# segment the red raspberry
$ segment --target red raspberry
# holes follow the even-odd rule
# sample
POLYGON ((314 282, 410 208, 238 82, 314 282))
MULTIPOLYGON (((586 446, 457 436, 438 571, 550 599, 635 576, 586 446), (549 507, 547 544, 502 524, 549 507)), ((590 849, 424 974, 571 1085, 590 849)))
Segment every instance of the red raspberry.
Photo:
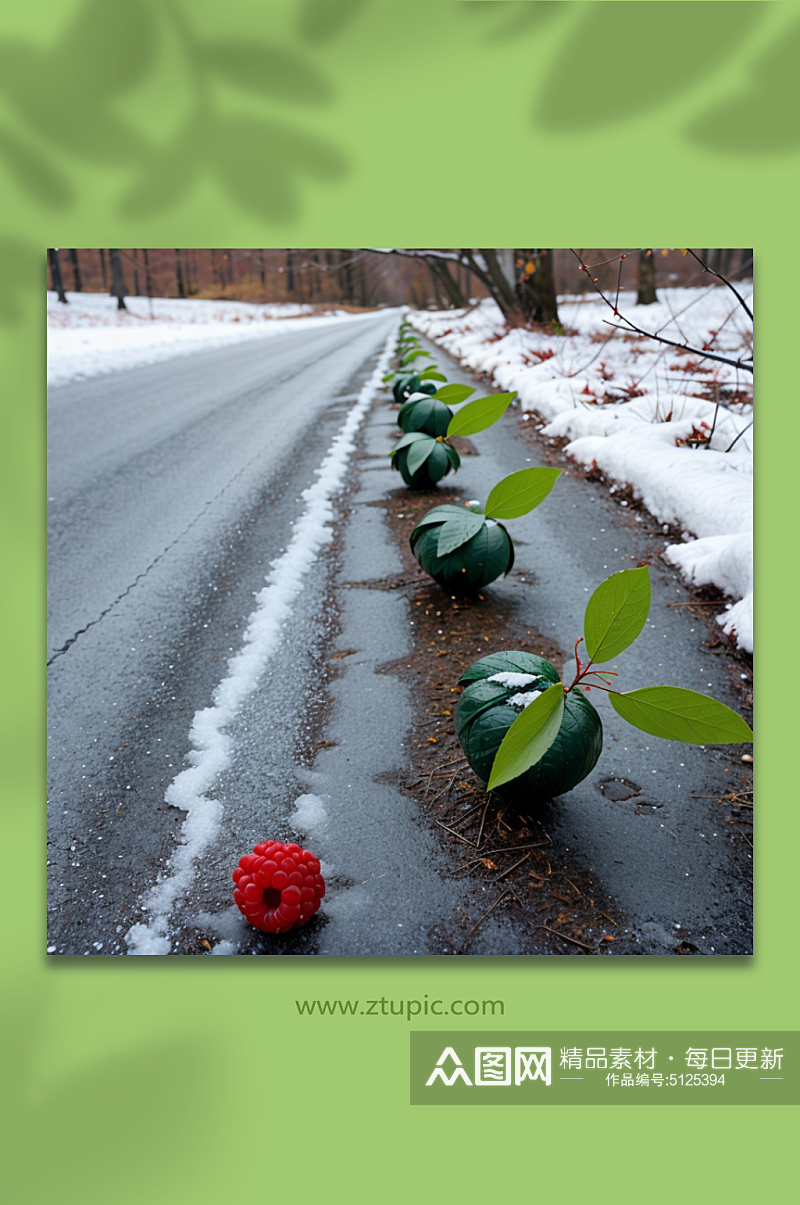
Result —
POLYGON ((269 933, 280 933, 305 924, 316 912, 325 893, 325 884, 320 872, 320 862, 310 851, 304 851, 297 845, 271 840, 257 844, 252 853, 242 857, 232 876, 235 883, 234 899, 240 910, 254 927, 269 933))

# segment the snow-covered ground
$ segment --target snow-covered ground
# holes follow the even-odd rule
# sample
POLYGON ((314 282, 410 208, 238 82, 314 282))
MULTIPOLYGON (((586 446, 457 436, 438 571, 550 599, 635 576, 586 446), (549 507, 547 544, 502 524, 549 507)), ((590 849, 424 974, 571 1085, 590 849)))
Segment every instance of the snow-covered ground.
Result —
POLYGON ((291 304, 255 305, 241 302, 159 298, 126 297, 127 311, 118 311, 116 299, 107 294, 67 293, 68 305, 59 304, 55 293, 47 292, 47 322, 48 384, 53 386, 111 371, 150 364, 202 348, 211 348, 238 341, 272 336, 289 330, 306 329, 333 322, 358 320, 362 317, 339 310, 315 315, 311 306, 291 304))
MULTIPOLYGON (((612 327, 619 322, 599 297, 560 297, 559 314, 566 337, 506 327, 495 304, 487 300, 468 310, 412 313, 416 327, 473 370, 488 374, 500 389, 518 391, 518 405, 545 436, 568 438, 567 453, 589 471, 599 470, 613 494, 625 483, 662 524, 682 529, 682 542, 665 544, 665 555, 692 583, 716 585, 734 600, 720 621, 742 649, 753 650, 752 434, 752 374, 612 327)), ((620 298, 619 310, 639 327, 675 341, 737 359, 751 355, 752 323, 729 289, 719 286, 702 289, 659 289, 659 304, 641 307, 620 298)), ((738 287, 752 310, 752 285, 738 287)))

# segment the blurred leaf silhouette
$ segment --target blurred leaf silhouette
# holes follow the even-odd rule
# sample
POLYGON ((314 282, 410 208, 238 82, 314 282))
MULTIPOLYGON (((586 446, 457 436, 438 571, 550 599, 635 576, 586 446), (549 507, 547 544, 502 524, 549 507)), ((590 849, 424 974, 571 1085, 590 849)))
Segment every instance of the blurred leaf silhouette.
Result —
POLYGON ((216 126, 214 151, 218 180, 232 198, 258 216, 266 215, 275 220, 289 220, 299 205, 294 177, 303 173, 325 179, 336 178, 344 170, 344 161, 337 153, 315 137, 281 125, 240 117, 219 119, 216 126))
POLYGON ((707 149, 739 152, 771 153, 793 149, 800 145, 800 128, 797 121, 797 65, 800 60, 800 21, 781 35, 754 64, 752 82, 740 92, 714 105, 697 117, 687 130, 691 139, 707 149))
POLYGON ((208 130, 204 122, 192 116, 166 145, 149 150, 143 158, 135 182, 123 193, 118 206, 121 216, 128 218, 148 218, 180 202, 189 192, 201 175, 207 163, 208 151, 208 130))
POLYGON ((0 43, 0 92, 25 124, 60 150, 84 160, 103 163, 126 163, 143 151, 143 141, 133 128, 109 110, 109 100, 144 77, 152 65, 155 48, 154 25, 151 12, 142 0, 127 0, 124 6, 110 6, 103 0, 89 0, 52 50, 44 52, 24 44, 7 41, 0 43))
POLYGON ((565 7, 563 0, 532 0, 526 3, 518 3, 511 0, 476 0, 472 2, 460 1, 459 8, 465 12, 476 15, 490 14, 508 19, 497 20, 487 40, 492 42, 509 40, 529 30, 542 28, 557 16, 561 15, 565 7))
POLYGON ((2 268, 3 289, 0 293, 0 322, 6 325, 12 325, 18 322, 24 314, 19 298, 23 292, 33 287, 42 277, 36 274, 45 272, 45 259, 43 249, 37 248, 32 244, 3 234, 0 238, 0 264, 2 268))
POLYGON ((372 0, 300 0, 297 26, 299 35, 306 43, 317 44, 326 43, 340 34, 372 0))
POLYGON ((693 3, 690 16, 684 6, 666 2, 643 4, 585 4, 585 15, 547 71, 537 105, 537 119, 543 127, 558 131, 579 130, 606 125, 653 108, 690 87, 716 69, 749 34, 768 6, 748 0, 739 3, 722 0, 716 3, 693 3))
POLYGON ((9 169, 21 185, 42 203, 50 207, 61 207, 69 203, 72 193, 69 183, 63 173, 52 163, 9 131, 0 127, 0 153, 9 169))
POLYGON ((201 61, 230 82, 246 90, 279 99, 299 102, 324 103, 332 98, 332 90, 328 82, 299 57, 284 50, 279 51, 266 46, 257 48, 245 43, 230 42, 216 44, 203 48, 201 61))
POLYGON ((167 1181, 181 1174, 181 1160, 174 1157, 177 1148, 191 1149, 208 1114, 202 1096, 202 1080, 208 1077, 208 1051, 179 1034, 132 1050, 119 1050, 37 1090, 34 1052, 44 1030, 44 1004, 34 996, 3 1004, 4 1032, 15 1036, 7 1045, 6 1082, 8 1097, 16 1102, 6 1116, 7 1168, 12 1152, 20 1160, 18 1185, 25 1185, 25 1198, 45 1201, 51 1188, 53 1168, 59 1168, 66 1182, 80 1183, 80 1200, 87 1205, 108 1201, 110 1195, 118 1202, 141 1201, 152 1186, 149 1182, 155 1171, 167 1181), (46 1137, 47 1159, 32 1160, 31 1136, 46 1137), (135 1157, 140 1143, 143 1157, 135 1157))
MULTIPOLYGON (((128 217, 154 216, 182 201, 203 173, 210 171, 233 200, 248 212, 286 222, 299 212, 301 177, 308 175, 330 180, 343 175, 346 160, 325 141, 273 118, 223 112, 228 97, 214 94, 217 81, 281 105, 327 104, 334 94, 327 77, 297 53, 276 46, 240 41, 200 42, 190 23, 193 10, 182 0, 130 0, 115 6, 104 0, 87 0, 51 51, 8 40, 0 41, 0 93, 21 125, 19 130, 0 126, 0 151, 8 170, 31 197, 51 207, 65 207, 71 200, 69 177, 36 143, 39 138, 54 154, 111 168, 122 165, 132 170, 132 181, 118 203, 121 214, 128 217), (146 91, 159 59, 159 24, 156 18, 156 3, 164 32, 169 26, 191 83, 175 97, 175 105, 190 106, 189 114, 166 145, 142 133, 113 107, 118 97, 136 85, 146 91)), ((342 27, 361 5, 328 3, 314 16, 315 31, 322 39, 342 27)))

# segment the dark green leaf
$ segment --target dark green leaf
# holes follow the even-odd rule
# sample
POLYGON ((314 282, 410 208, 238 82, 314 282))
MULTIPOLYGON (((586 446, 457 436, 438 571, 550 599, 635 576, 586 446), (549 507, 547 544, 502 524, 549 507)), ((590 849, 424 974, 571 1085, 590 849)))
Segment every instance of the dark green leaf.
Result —
POLYGON ((584 634, 587 652, 593 661, 602 662, 612 660, 635 640, 644 626, 650 606, 650 590, 649 569, 645 566, 637 569, 625 570, 608 577, 594 592, 587 605, 584 622, 584 634))
POLYGON ((516 394, 516 390, 472 401, 462 408, 452 419, 447 433, 448 437, 453 436, 470 436, 491 426, 506 410, 516 394))
POLYGON ((489 791, 519 776, 541 759, 556 739, 561 725, 565 701, 563 685, 558 681, 525 708, 509 729, 500 745, 492 767, 491 776, 487 785, 489 791))
POLYGON ((437 548, 437 556, 443 557, 462 545, 474 536, 483 528, 485 520, 483 516, 477 515, 465 508, 457 517, 449 518, 440 529, 437 548))
POLYGON ((753 739, 752 730, 736 712, 714 699, 694 691, 668 686, 659 686, 636 690, 622 694, 610 693, 609 697, 613 707, 622 718, 635 727, 658 737, 694 744, 719 744, 749 742, 753 739))
POLYGON ((436 440, 424 435, 423 440, 417 442, 409 449, 407 461, 407 465, 409 473, 414 476, 435 450, 437 446, 436 440))
POLYGON ((388 454, 391 458, 400 450, 419 440, 431 439, 431 437, 421 432, 411 432, 404 435, 398 440, 393 448, 388 454))
POLYGON ((517 471, 502 480, 491 490, 485 509, 486 516, 498 519, 511 519, 525 514, 537 507, 550 493, 561 470, 551 468, 539 467, 517 471))
POLYGON ((534 676, 541 675, 547 679, 548 685, 559 680, 557 672, 551 663, 536 655, 521 651, 511 650, 489 654, 471 665, 459 678, 459 685, 488 678, 499 673, 522 673, 534 676))
POLYGON ((429 512, 415 525, 414 532, 426 526, 445 523, 449 519, 456 516, 460 517, 465 512, 465 508, 454 505, 444 504, 429 512))
POLYGON ((435 396, 449 405, 454 405, 459 403, 475 392, 475 388, 453 383, 442 386, 436 391, 435 396))
POLYGON ((445 451, 447 457, 453 470, 457 471, 461 463, 460 457, 456 450, 451 445, 444 443, 441 446, 445 451))

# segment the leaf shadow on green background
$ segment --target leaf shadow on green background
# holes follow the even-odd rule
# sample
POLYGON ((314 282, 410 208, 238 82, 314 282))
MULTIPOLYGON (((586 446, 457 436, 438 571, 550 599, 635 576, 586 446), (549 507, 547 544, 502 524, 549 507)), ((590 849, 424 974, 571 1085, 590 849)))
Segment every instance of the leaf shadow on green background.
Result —
POLYGON ((563 13, 567 6, 562 0, 532 0, 528 3, 518 3, 513 0, 476 0, 472 2, 465 0, 459 0, 458 9, 468 16, 489 16, 495 22, 486 35, 487 42, 499 42, 513 39, 528 31, 541 29, 563 13))
POLYGON ((729 152, 772 153, 797 148, 800 144, 800 124, 797 119, 798 97, 797 73, 800 60, 800 20, 782 34, 751 67, 752 77, 740 91, 714 104, 697 116, 686 131, 691 140, 705 148, 729 152))
MULTIPOLYGON (((0 41, 0 96, 6 103, 8 116, 0 127, 0 159, 25 195, 51 209, 66 209, 81 189, 85 163, 107 174, 125 168, 129 178, 113 205, 121 218, 150 218, 182 203, 204 176, 211 175, 224 193, 246 213, 286 224, 299 218, 303 179, 336 180, 347 174, 347 160, 325 135, 315 135, 292 123, 291 109, 330 105, 335 93, 328 75, 297 50, 263 41, 199 35, 193 8, 176 0, 130 0, 123 6, 110 6, 103 0, 87 0, 49 50, 12 38, 0 41), (168 80, 163 123, 151 132, 137 121, 137 110, 152 104, 166 72, 168 80)), ((333 34, 361 5, 325 6, 333 11, 312 24, 333 34)))
POLYGON ((371 4, 372 0, 300 0, 297 17, 297 31, 301 40, 309 44, 325 44, 344 32, 363 10, 371 4))
POLYGON ((720 66, 749 36, 770 6, 750 1, 691 4, 691 30, 676 4, 658 1, 646 4, 604 3, 584 6, 586 13, 547 68, 535 107, 534 122, 550 132, 566 132, 606 126, 655 108, 694 86, 720 66))
MULTIPOLYGON (((44 1200, 49 1194, 45 1186, 56 1167, 65 1185, 80 1183, 80 1200, 86 1205, 108 1201, 126 1202, 146 1199, 154 1164, 167 1184, 174 1176, 176 1189, 185 1172, 186 1153, 194 1148, 208 1116, 208 1103, 202 1101, 201 1088, 218 1057, 198 1038, 176 1030, 150 1040, 132 1039, 127 1030, 119 1028, 117 1048, 97 1055, 76 1040, 76 1052, 87 1055, 76 1068, 52 1071, 37 1055, 37 1046, 59 1022, 53 1019, 54 1000, 18 992, 2 1001, 3 1032, 14 1037, 6 1043, 5 1084, 9 1100, 13 1096, 15 1108, 6 1115, 7 1177, 30 1134, 46 1134, 47 1157, 18 1168, 19 1185, 25 1184, 24 1199, 44 1200), (116 1168, 113 1184, 96 1170, 116 1168)), ((106 1017, 95 1017, 99 1030, 114 1024, 106 1017)), ((93 1008, 101 1010, 104 989, 100 986, 93 1008)), ((85 1016, 81 1029, 86 1037, 92 1023, 85 1016)))
POLYGON ((25 294, 44 281, 46 269, 42 251, 29 241, 4 234, 0 236, 0 261, 3 273, 3 287, 0 291, 0 324, 7 326, 16 325, 24 315, 25 305, 22 299, 25 294))

